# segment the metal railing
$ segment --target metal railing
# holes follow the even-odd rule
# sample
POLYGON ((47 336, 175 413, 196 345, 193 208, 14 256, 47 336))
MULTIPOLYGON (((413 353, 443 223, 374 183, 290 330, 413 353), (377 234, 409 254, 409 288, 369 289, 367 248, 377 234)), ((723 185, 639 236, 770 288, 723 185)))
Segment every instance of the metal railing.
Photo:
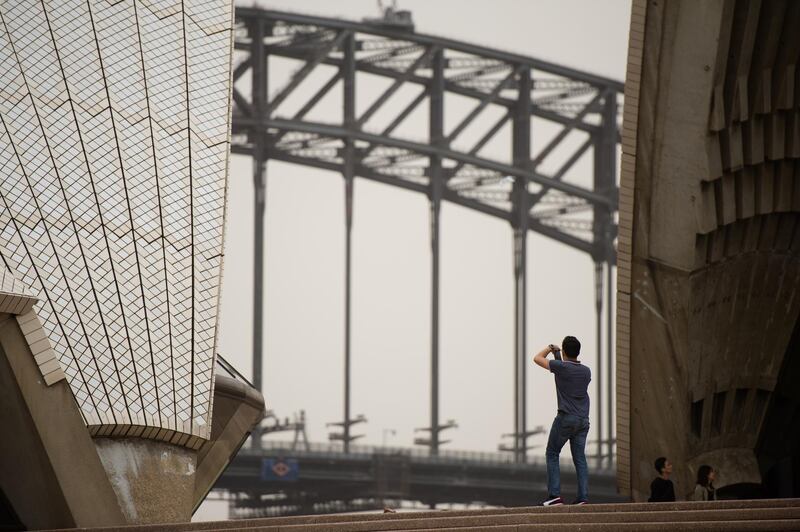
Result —
POLYGON ((216 357, 217 368, 218 374, 221 369, 221 373, 236 380, 242 381, 251 387, 254 385, 246 378, 231 364, 226 360, 218 353, 216 357))
MULTIPOLYGON (((356 445, 350 444, 347 456, 355 458, 368 458, 376 455, 405 456, 416 462, 451 464, 456 463, 463 463, 487 465, 512 465, 516 467, 546 467, 544 453, 536 456, 528 456, 524 463, 516 463, 513 453, 454 450, 439 450, 438 455, 431 455, 428 449, 420 448, 384 446, 356 445)), ((309 443, 307 450, 295 446, 292 442, 263 440, 260 451, 256 451, 245 445, 240 453, 249 455, 273 452, 285 455, 307 456, 312 455, 320 457, 341 458, 345 455, 342 443, 309 443)), ((606 457, 586 456, 590 471, 605 471, 613 468, 606 457)), ((562 452, 560 463, 564 465, 571 465, 573 460, 562 452)))

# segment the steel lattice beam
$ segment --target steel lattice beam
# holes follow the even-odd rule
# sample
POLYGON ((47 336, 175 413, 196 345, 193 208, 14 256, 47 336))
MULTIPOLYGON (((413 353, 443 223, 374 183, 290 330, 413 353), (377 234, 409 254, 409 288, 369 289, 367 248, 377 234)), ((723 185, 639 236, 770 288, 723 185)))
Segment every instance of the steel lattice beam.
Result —
MULTIPOLYGON (((370 24, 241 7, 236 15, 232 153, 248 155, 258 161, 277 160, 330 170, 344 175, 346 185, 348 270, 353 181, 355 176, 426 194, 431 203, 434 288, 432 298, 432 362, 430 447, 433 453, 441 443, 438 407, 438 296, 436 282, 438 267, 438 220, 441 201, 447 201, 509 221, 515 232, 517 294, 515 451, 522 460, 526 451, 524 367, 525 337, 525 236, 530 230, 590 255, 597 264, 614 265, 617 197, 615 160, 619 134, 617 111, 623 87, 620 82, 540 60, 452 40, 370 24), (254 98, 244 80, 256 72, 263 76, 270 56, 299 62, 297 71, 284 79, 270 80, 278 89, 274 96, 254 98), (359 77, 367 74, 389 81, 361 115, 356 117, 354 101, 359 77), (344 114, 332 123, 313 118, 315 107, 338 87, 342 88, 344 114), (408 138, 396 133, 411 115, 427 103, 429 120, 426 139, 408 138), (290 96, 321 66, 332 71, 299 106, 289 105, 290 96), (531 130, 534 118, 560 126, 558 132, 535 154, 533 150, 531 130), (572 176, 579 161, 589 152, 595 154, 590 187, 576 185, 572 176), (444 121, 444 99, 451 94, 473 100, 472 108, 444 121), (491 158, 483 153, 511 125, 511 148, 506 159, 491 158), (398 106, 393 99, 411 86, 416 96, 398 106), (476 129, 482 130, 464 150, 457 141, 476 129), (484 126, 478 117, 492 109, 501 111, 484 126), (458 124, 448 131, 444 123, 458 124)), ((348 444, 350 416, 349 389, 346 385, 344 435, 348 444)), ((345 361, 349 360, 349 297, 346 309, 345 361)))

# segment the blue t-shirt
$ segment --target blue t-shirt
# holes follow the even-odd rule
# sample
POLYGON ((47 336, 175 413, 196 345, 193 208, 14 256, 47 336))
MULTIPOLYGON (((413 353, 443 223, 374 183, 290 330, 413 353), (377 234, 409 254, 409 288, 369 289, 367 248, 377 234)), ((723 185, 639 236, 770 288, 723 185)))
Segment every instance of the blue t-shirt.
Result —
POLYGON ((588 386, 591 380, 591 370, 578 362, 551 360, 549 364, 549 369, 555 376, 558 405, 558 411, 584 418, 589 418, 590 401, 588 394, 588 386))

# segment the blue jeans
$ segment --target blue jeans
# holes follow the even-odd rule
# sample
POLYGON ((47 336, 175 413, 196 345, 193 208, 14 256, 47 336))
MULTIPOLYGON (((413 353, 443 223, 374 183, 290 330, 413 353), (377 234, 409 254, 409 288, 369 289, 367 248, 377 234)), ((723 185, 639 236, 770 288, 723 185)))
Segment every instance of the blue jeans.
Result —
POLYGON ((550 496, 560 496, 560 478, 559 455, 565 443, 569 441, 574 464, 577 472, 578 486, 577 501, 588 501, 588 467, 585 455, 585 447, 589 426, 589 419, 568 414, 558 413, 552 424, 546 450, 548 482, 548 491, 550 496))

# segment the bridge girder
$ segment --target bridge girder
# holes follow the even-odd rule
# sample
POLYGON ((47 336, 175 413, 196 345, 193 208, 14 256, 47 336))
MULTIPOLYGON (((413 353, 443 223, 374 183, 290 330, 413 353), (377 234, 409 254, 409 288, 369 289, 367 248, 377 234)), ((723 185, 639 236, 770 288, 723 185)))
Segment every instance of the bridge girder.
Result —
MULTIPOLYGON (((530 230, 590 255, 601 272, 605 263, 610 287, 611 267, 615 262, 616 214, 617 207, 616 162, 619 139, 618 112, 623 83, 541 60, 443 38, 363 23, 249 8, 237 8, 234 38, 232 153, 252 156, 255 163, 256 257, 262 257, 266 160, 276 160, 340 172, 346 180, 345 402, 342 440, 346 451, 352 438, 349 394, 350 310, 350 254, 354 176, 425 194, 431 203, 432 286, 431 407, 430 438, 418 439, 438 453, 439 433, 452 425, 439 423, 438 407, 439 219, 442 200, 508 221, 514 230, 515 284, 515 414, 513 452, 523 462, 527 449, 525 372, 526 350, 526 236, 530 230), (356 111, 357 78, 381 78, 385 87, 358 115, 356 111), (272 58, 300 62, 297 70, 279 80, 279 89, 268 92, 268 65, 272 58), (399 131, 414 113, 427 106, 427 136, 413 139, 399 131), (341 87, 342 117, 313 118, 314 110, 324 100, 330 100, 341 87), (579 163, 589 152, 593 152, 592 179, 577 185, 574 176, 579 163), (557 131, 537 152, 532 141, 540 122, 557 131), (472 104, 470 109, 445 110, 445 100, 454 96, 472 104), (507 142, 505 158, 487 148, 507 142), (328 69, 328 77, 308 83, 321 68, 328 69), (489 128, 477 117, 490 112, 494 114, 489 128)), ((261 332, 254 333, 254 372, 260 372, 261 332)), ((603 296, 601 275, 598 293, 598 345, 603 296)), ((260 292, 254 300, 254 322, 261 323, 260 292)), ((255 264, 256 287, 260 287, 263 264, 255 264)), ((602 407, 602 390, 599 386, 597 404, 602 407)), ((613 438, 609 414, 608 442, 613 438)), ((611 358, 610 332, 606 357, 611 358)))
POLYGON ((429 157, 436 155, 443 158, 444 199, 510 221, 515 207, 509 176, 525 180, 529 191, 529 229, 605 261, 614 261, 605 240, 617 234, 612 218, 610 231, 595 231, 591 214, 596 206, 613 214, 617 206, 615 176, 603 176, 604 190, 581 187, 563 179, 590 147, 598 150, 604 135, 613 135, 612 149, 619 138, 616 107, 622 91, 622 83, 551 63, 447 39, 387 29, 368 24, 257 9, 238 8, 235 42, 237 66, 234 70, 233 153, 253 155, 263 134, 265 157, 343 172, 345 140, 354 139, 357 176, 424 193, 430 188, 429 157), (438 49, 444 53, 443 72, 445 93, 467 97, 478 102, 445 136, 442 149, 427 139, 407 139, 392 134, 429 96, 433 77, 432 56, 438 49), (307 114, 341 84, 346 60, 343 44, 351 35, 355 41, 355 71, 391 79, 391 85, 352 123, 323 123, 307 120, 307 114), (520 100, 519 81, 522 75, 531 75, 530 115, 560 126, 562 130, 525 165, 515 164, 510 152, 507 160, 493 160, 478 152, 499 135, 503 125, 512 121, 520 100), (301 60, 303 64, 280 90, 264 98, 263 109, 257 111, 250 86, 242 86, 249 76, 252 80, 254 55, 253 29, 257 23, 264 25, 263 57, 268 61, 271 56, 301 60), (337 72, 295 112, 285 115, 287 97, 321 64, 335 66, 337 72), (469 150, 453 144, 488 106, 500 106, 507 111, 469 150), (379 123, 373 119, 395 107, 388 100, 406 85, 420 86, 422 91, 411 102, 390 113, 392 118, 379 123), (576 149, 564 142, 571 132, 581 132, 587 137, 576 149), (556 151, 562 160, 557 171, 548 174, 538 168, 553 160, 556 151))

